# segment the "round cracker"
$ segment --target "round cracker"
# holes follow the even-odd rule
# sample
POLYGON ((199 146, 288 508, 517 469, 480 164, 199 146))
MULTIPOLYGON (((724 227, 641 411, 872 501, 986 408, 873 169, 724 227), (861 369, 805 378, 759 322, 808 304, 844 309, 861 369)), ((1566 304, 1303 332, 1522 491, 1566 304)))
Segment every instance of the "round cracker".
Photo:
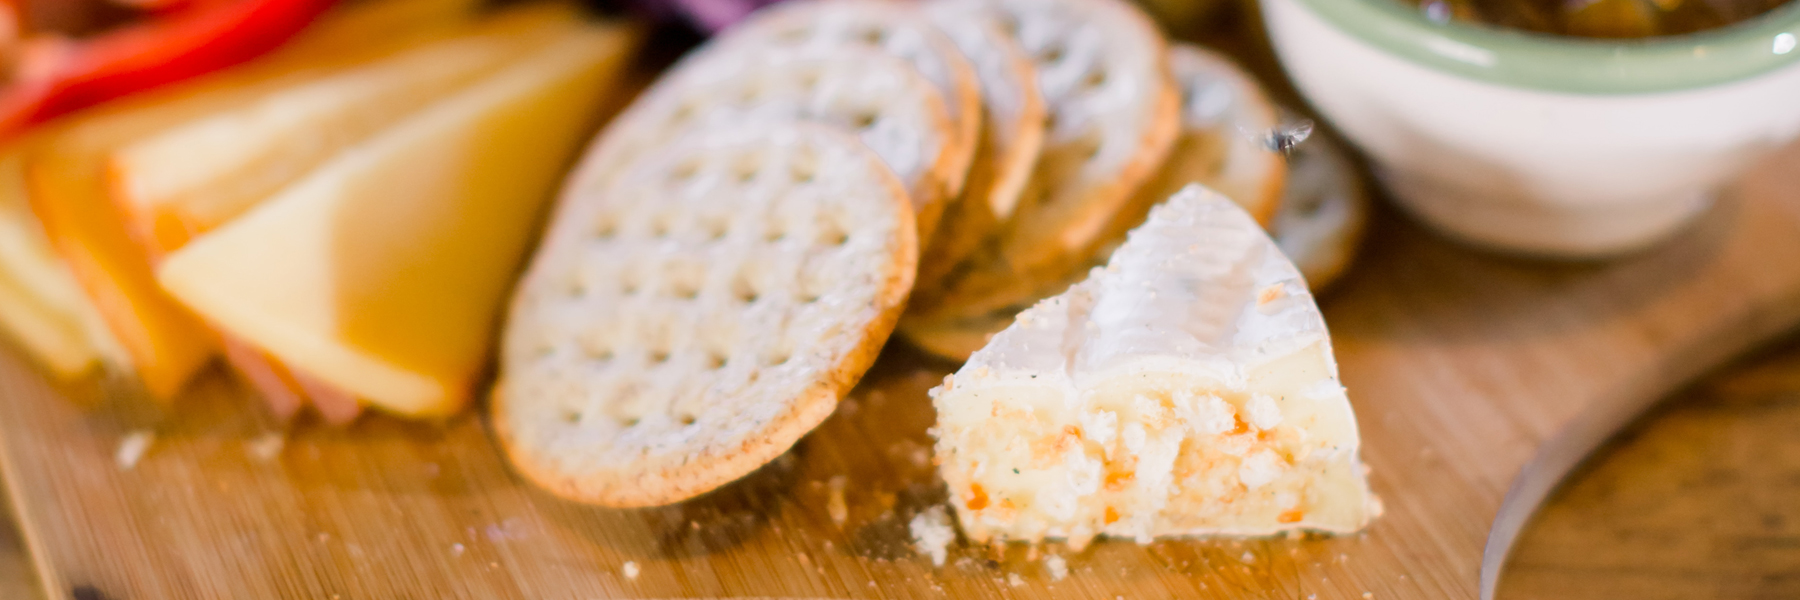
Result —
POLYGON ((1035 67, 1022 47, 981 6, 957 0, 935 0, 924 5, 926 14, 957 46, 974 66, 981 89, 983 122, 976 154, 962 195, 950 203, 934 237, 922 256, 917 295, 937 285, 952 267, 970 254, 1012 214, 1041 149, 1047 124, 1047 111, 1037 84, 1035 67))
POLYGON ((641 96, 599 136, 567 185, 572 189, 603 189, 631 160, 690 130, 749 121, 802 119, 830 124, 852 131, 885 160, 907 186, 916 214, 937 212, 943 181, 967 168, 954 155, 954 132, 938 91, 904 60, 877 50, 847 47, 728 51, 718 47, 690 55, 641 96))
POLYGON ((500 374, 491 410, 496 434, 518 473, 557 495, 571 500, 613 506, 649 506, 681 501, 723 485, 774 459, 825 418, 870 365, 892 329, 917 265, 915 226, 903 186, 881 160, 854 138, 824 126, 789 121, 696 132, 643 158, 607 190, 577 190, 567 198, 515 295, 503 339, 500 374))
POLYGON ((813 50, 830 53, 845 48, 866 48, 886 52, 907 61, 941 93, 953 131, 945 151, 950 163, 957 166, 939 182, 943 186, 922 201, 916 201, 923 242, 930 240, 946 204, 962 193, 968 169, 975 153, 982 120, 981 96, 976 72, 970 62, 950 39, 937 29, 913 3, 884 0, 796 0, 759 11, 715 41, 713 52, 739 52, 761 48, 813 50))
POLYGON ((986 346, 993 336, 1013 323, 1019 311, 1009 310, 971 317, 933 321, 904 320, 898 329, 899 335, 913 346, 930 354, 958 362, 966 362, 974 352, 986 346))
POLYGON ((1044 147, 1021 202, 999 239, 1001 256, 1021 272, 1065 266, 1097 245, 1108 221, 1156 169, 1171 147, 1178 129, 1177 96, 1168 67, 1166 42, 1152 21, 1136 7, 1121 0, 967 0, 987 6, 1033 58, 1051 121, 1044 147))
MULTIPOLYGON (((1322 132, 1316 132, 1289 156, 1279 212, 1273 218, 1274 241, 1295 263, 1315 293, 1337 282, 1353 259, 1366 231, 1371 202, 1364 179, 1339 142, 1322 132)), ((1087 269, 1079 269, 1068 279, 1048 282, 998 281, 989 282, 1000 296, 1019 298, 1018 303, 967 314, 905 315, 898 329, 900 335, 914 346, 940 357, 963 362, 992 336, 1012 323, 1017 314, 1040 298, 1059 293, 1078 280, 1087 269)), ((1111 249, 1098 253, 1086 266, 1101 266, 1111 249)), ((1259 153, 1267 151, 1253 145, 1259 153)))
POLYGON ((1166 199, 1190 183, 1198 182, 1233 200, 1266 228, 1270 226, 1280 205, 1286 172, 1282 154, 1268 151, 1261 143, 1261 136, 1281 125, 1275 105, 1257 81, 1227 57, 1192 44, 1178 43, 1170 47, 1170 64, 1181 99, 1181 130, 1173 150, 1155 177, 1137 194, 1150 200, 1137 203, 1147 207, 1166 199))
POLYGON ((1276 108, 1256 81, 1226 57, 1185 43, 1170 48, 1170 60, 1180 92, 1181 120, 1180 137, 1157 173, 1114 213, 1097 217, 1107 221, 1098 238, 1086 251, 1066 257, 1061 263, 1047 263, 1024 269, 991 249, 956 266, 943 280, 942 288, 926 294, 915 293, 911 318, 966 320, 1031 304, 1040 298, 1055 294, 1082 278, 1088 268, 1103 263, 1129 230, 1143 222, 1151 208, 1189 184, 1197 182, 1228 195, 1267 227, 1280 203, 1287 168, 1281 156, 1264 148, 1256 135, 1273 129, 1280 123, 1276 108))
POLYGON ((1281 209, 1275 219, 1274 227, 1276 244, 1296 263, 1311 288, 1316 291, 1326 288, 1338 279, 1354 257, 1366 229, 1370 204, 1365 181, 1342 147, 1335 139, 1321 132, 1316 132, 1290 154, 1288 182, 1281 209))

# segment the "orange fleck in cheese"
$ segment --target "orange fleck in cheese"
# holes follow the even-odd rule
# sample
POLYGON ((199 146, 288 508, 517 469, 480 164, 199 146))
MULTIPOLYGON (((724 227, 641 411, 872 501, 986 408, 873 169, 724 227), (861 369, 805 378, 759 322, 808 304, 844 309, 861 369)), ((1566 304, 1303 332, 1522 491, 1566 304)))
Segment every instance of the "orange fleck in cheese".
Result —
POLYGON ((1358 456, 1359 439, 1351 406, 1339 380, 1325 324, 1299 273, 1249 215, 1222 197, 1191 187, 1162 205, 1089 279, 1023 313, 964 366, 957 388, 935 390, 937 453, 957 459, 944 462, 939 472, 959 499, 978 486, 984 494, 1017 502, 1011 510, 955 506, 964 533, 973 541, 1062 539, 1076 549, 1100 534, 1146 542, 1163 535, 1268 535, 1297 530, 1351 532, 1363 528, 1377 513, 1358 456))
POLYGON ((989 503, 989 498, 984 488, 979 484, 973 484, 970 489, 971 493, 970 498, 967 502, 966 505, 969 510, 981 510, 987 507, 989 503))
POLYGON ((1285 285, 1277 285, 1268 286, 1258 293, 1257 304, 1260 306, 1269 304, 1284 297, 1286 293, 1285 285))

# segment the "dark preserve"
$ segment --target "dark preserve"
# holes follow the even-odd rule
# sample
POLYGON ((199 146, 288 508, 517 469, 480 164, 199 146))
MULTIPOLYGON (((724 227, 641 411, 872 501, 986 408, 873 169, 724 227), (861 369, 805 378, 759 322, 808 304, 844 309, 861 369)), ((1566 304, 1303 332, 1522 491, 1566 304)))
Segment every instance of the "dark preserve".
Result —
POLYGON ((1719 27, 1760 16, 1792 0, 1400 0, 1416 5, 1429 17, 1440 22, 1454 20, 1546 33, 1597 38, 1629 38, 1685 34, 1719 27))

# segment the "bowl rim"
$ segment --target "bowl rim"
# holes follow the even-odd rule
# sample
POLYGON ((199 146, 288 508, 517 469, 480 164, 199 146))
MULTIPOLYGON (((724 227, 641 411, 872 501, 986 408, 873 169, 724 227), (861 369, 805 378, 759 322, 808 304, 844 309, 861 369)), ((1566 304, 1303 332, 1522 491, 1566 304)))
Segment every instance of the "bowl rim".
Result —
POLYGON ((1757 17, 1716 29, 1681 35, 1620 40, 1573 37, 1452 21, 1444 24, 1427 18, 1424 12, 1395 0, 1294 0, 1333 26, 1358 39, 1416 63, 1482 81, 1523 88, 1588 95, 1635 94, 1691 90, 1744 80, 1800 62, 1800 0, 1793 0, 1757 17))

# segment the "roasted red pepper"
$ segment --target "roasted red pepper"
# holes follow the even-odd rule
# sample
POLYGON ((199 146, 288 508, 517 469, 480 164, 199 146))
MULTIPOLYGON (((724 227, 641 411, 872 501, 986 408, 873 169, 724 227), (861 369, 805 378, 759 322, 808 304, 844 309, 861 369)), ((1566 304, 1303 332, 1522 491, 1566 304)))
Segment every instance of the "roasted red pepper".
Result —
POLYGON ((165 11, 156 11, 149 19, 121 27, 90 38, 70 41, 37 67, 44 71, 16 79, 0 92, 0 136, 9 135, 29 125, 108 100, 143 91, 241 63, 279 46, 332 4, 335 0, 186 0, 165 11))

